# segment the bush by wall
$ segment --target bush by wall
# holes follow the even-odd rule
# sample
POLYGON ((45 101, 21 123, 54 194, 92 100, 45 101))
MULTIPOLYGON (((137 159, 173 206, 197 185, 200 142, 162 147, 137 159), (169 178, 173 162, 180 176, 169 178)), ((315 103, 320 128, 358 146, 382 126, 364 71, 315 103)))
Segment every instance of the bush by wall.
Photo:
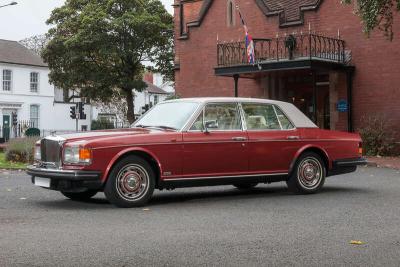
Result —
POLYGON ((15 162, 28 163, 32 163, 33 161, 33 152, 36 141, 39 140, 39 137, 27 137, 23 138, 18 138, 10 139, 7 145, 6 151, 5 152, 5 156, 7 161, 15 162))
POLYGON ((359 130, 363 143, 364 153, 369 156, 386 156, 390 155, 394 153, 395 143, 395 133, 389 125, 386 117, 381 115, 370 115, 362 117, 361 122, 361 126, 359 130))
POLYGON ((101 119, 97 120, 92 120, 91 125, 91 130, 98 130, 109 129, 113 129, 115 128, 114 123, 106 119, 101 119))
POLYGON ((40 136, 40 132, 41 133, 39 129, 37 128, 28 128, 25 132, 25 136, 29 137, 40 136))

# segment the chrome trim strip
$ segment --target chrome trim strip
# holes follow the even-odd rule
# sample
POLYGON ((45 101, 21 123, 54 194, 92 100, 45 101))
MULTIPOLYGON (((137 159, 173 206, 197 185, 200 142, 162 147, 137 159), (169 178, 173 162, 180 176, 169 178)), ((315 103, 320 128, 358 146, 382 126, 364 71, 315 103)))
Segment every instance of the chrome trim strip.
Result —
POLYGON ((288 175, 288 173, 275 173, 271 174, 260 174, 244 175, 240 175, 222 176, 215 176, 197 177, 181 178, 163 179, 164 183, 166 181, 172 181, 191 180, 196 180, 211 179, 220 178, 224 179, 231 178, 236 178, 253 177, 272 176, 279 176, 288 175))
MULTIPOLYGON (((225 141, 215 141, 193 142, 185 142, 181 141, 177 142, 172 142, 152 143, 132 144, 111 146, 101 147, 92 148, 92 150, 105 149, 113 148, 117 148, 122 147, 120 148, 129 147, 145 146, 162 145, 176 145, 195 144, 226 143, 238 143, 237 141, 227 140, 225 141)), ((282 139, 258 139, 256 140, 252 139, 248 139, 245 141, 249 143, 266 142, 313 142, 311 143, 320 142, 338 142, 338 140, 326 139, 326 140, 303 139, 292 140, 282 139)), ((351 140, 339 140, 340 141, 348 141, 355 142, 357 141, 351 140)))

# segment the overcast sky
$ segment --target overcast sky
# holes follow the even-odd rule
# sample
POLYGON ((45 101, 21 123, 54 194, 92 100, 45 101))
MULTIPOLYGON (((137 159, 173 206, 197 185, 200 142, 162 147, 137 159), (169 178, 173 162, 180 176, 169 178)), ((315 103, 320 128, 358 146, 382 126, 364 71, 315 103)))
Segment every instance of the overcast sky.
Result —
MULTIPOLYGON (((64 0, 0 0, 0 6, 7 4, 13 1, 19 2, 16 5, 0 8, 0 39, 14 40, 18 41, 31 36, 46 33, 49 27, 47 26, 45 22, 54 8, 61 6, 64 2, 64 0)), ((169 12, 172 14, 173 10, 171 6, 174 0, 161 0, 164 4, 169 12)))

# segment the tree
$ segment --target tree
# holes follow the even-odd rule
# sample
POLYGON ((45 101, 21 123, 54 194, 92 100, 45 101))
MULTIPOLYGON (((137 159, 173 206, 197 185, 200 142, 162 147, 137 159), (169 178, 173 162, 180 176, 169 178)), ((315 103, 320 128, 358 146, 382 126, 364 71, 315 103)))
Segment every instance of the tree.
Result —
MULTIPOLYGON (((394 12, 400 12, 400 0, 355 0, 357 7, 357 13, 360 17, 364 24, 364 32, 369 35, 371 31, 377 28, 383 31, 390 41, 393 39, 393 22, 394 12)), ((346 3, 351 3, 353 0, 341 0, 346 3)))
POLYGON ((60 88, 79 88, 82 96, 106 103, 114 100, 116 96, 121 95, 125 98, 127 105, 127 117, 130 123, 134 121, 133 90, 142 91, 147 85, 142 81, 144 69, 142 62, 147 61, 152 62, 156 70, 164 74, 171 72, 173 59, 169 51, 172 51, 173 29, 173 19, 159 0, 66 0, 65 4, 53 11, 47 23, 54 26, 49 31, 50 40, 42 54, 50 69, 50 81, 60 88))
POLYGON ((35 54, 40 55, 42 51, 47 44, 49 40, 48 36, 44 34, 42 35, 37 35, 26 38, 18 42, 20 43, 35 53, 35 54))

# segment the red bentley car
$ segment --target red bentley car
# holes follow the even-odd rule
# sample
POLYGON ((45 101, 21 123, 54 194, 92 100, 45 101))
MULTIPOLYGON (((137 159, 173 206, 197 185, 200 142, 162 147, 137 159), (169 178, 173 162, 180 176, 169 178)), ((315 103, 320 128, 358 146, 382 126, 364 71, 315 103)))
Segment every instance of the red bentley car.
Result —
POLYGON ((355 171, 357 166, 367 163, 362 156, 361 138, 358 134, 320 129, 293 105, 288 103, 262 99, 232 98, 193 98, 162 102, 151 109, 128 129, 108 130, 47 137, 38 142, 35 149, 35 164, 26 170, 35 185, 59 191, 67 197, 76 200, 82 200, 90 198, 100 191, 104 191, 105 195, 110 202, 120 207, 135 207, 144 205, 152 196, 154 189, 173 189, 179 187, 221 185, 231 184, 240 189, 254 188, 258 183, 286 182, 290 190, 299 193, 314 193, 320 190, 324 183, 325 177, 355 171))

